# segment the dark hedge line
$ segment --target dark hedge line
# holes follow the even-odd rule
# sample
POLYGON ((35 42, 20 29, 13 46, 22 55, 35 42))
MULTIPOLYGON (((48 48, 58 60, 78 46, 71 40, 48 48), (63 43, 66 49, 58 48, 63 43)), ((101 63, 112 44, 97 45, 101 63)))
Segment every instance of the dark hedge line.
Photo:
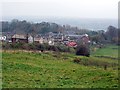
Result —
POLYGON ((69 52, 74 53, 75 52, 75 48, 68 47, 63 45, 55 46, 57 45, 51 46, 47 44, 37 44, 33 43, 35 44, 21 43, 13 43, 15 44, 11 43, 3 43, 2 45, 2 49, 6 50, 13 49, 17 49, 15 50, 19 49, 24 50, 22 49, 27 50, 39 50, 43 52, 44 51, 50 51, 63 52, 69 52))

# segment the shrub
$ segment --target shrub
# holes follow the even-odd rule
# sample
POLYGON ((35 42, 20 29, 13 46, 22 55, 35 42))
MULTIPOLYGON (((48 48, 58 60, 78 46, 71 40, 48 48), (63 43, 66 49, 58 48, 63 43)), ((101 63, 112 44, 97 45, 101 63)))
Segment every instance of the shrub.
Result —
POLYGON ((69 52, 69 48, 65 46, 61 45, 62 46, 57 46, 58 50, 61 52, 69 52))
MULTIPOLYGON (((95 59, 97 58, 92 58, 84 57, 78 58, 78 57, 74 59, 73 62, 76 63, 86 66, 91 66, 100 67, 104 69, 105 70, 107 70, 108 66, 109 67, 115 67, 119 65, 116 63, 111 63, 103 61, 97 60, 95 59)), ((114 69, 115 69, 116 68, 114 68, 114 69)))
POLYGON ((13 43, 9 46, 11 46, 11 49, 21 49, 23 45, 23 43, 14 43, 13 45, 13 43))
POLYGON ((9 49, 10 48, 9 44, 2 43, 2 49, 9 49))
POLYGON ((90 51, 88 47, 89 46, 83 45, 79 45, 81 46, 78 46, 76 51, 76 55, 80 55, 89 57, 90 55, 90 51))
POLYGON ((28 44, 29 49, 31 50, 35 50, 36 48, 35 44, 28 44))
POLYGON ((22 49, 27 50, 29 50, 28 43, 27 45, 26 43, 22 45, 22 49))
POLYGON ((74 63, 80 63, 81 59, 80 58, 76 58, 72 61, 74 61, 74 63))

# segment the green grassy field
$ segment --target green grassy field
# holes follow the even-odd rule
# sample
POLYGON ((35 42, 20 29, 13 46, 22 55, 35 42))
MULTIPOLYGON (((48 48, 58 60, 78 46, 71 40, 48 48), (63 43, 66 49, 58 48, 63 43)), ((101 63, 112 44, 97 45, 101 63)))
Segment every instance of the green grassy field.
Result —
POLYGON ((94 52, 92 52, 92 55, 95 56, 106 56, 111 57, 118 58, 118 48, 120 48, 120 46, 112 45, 106 45, 105 48, 98 49, 94 52))
MULTIPOLYGON (((3 57, 2 61, 3 65, 2 64, 3 78, 3 88, 117 88, 118 86, 118 69, 117 71, 118 65, 118 60, 115 60, 107 58, 99 58, 93 56, 96 54, 94 54, 90 57, 76 56, 72 54, 64 53, 56 53, 52 52, 44 53, 39 53, 23 52, 19 51, 11 52, 4 52, 3 50, 2 57, 3 57), (72 61, 77 58, 81 60, 81 61, 79 64, 72 61), (107 70, 104 70, 104 64, 106 64, 108 65, 107 70)), ((98 54, 97 55, 100 53, 97 51, 98 54)), ((100 51, 101 53, 102 55, 102 51, 100 51)))

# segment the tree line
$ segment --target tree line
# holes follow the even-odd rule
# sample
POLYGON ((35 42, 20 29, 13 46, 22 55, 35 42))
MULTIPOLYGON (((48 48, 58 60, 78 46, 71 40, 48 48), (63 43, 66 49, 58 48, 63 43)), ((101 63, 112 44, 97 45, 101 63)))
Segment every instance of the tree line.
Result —
POLYGON ((2 32, 10 32, 15 33, 26 34, 30 33, 28 34, 45 34, 49 32, 54 32, 56 33, 61 32, 63 33, 67 31, 70 31, 78 35, 81 34, 88 34, 90 38, 90 40, 95 42, 98 43, 109 43, 107 42, 118 44, 119 46, 120 42, 120 29, 113 26, 108 26, 107 30, 105 32, 104 30, 94 31, 86 29, 80 29, 77 27, 72 27, 69 25, 62 25, 64 26, 54 23, 47 22, 35 23, 27 22, 26 20, 20 21, 16 19, 13 19, 11 22, 5 21, 0 22, 2 23, 2 32))

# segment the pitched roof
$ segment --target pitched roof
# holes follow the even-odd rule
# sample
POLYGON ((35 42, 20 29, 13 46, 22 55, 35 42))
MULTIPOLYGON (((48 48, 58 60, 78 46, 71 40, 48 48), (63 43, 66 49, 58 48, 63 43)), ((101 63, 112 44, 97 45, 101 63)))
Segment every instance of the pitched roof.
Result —
POLYGON ((71 47, 76 47, 77 45, 77 43, 75 42, 68 42, 67 45, 71 47))
POLYGON ((24 39, 26 39, 26 37, 27 36, 23 35, 16 34, 11 37, 13 38, 24 39))

